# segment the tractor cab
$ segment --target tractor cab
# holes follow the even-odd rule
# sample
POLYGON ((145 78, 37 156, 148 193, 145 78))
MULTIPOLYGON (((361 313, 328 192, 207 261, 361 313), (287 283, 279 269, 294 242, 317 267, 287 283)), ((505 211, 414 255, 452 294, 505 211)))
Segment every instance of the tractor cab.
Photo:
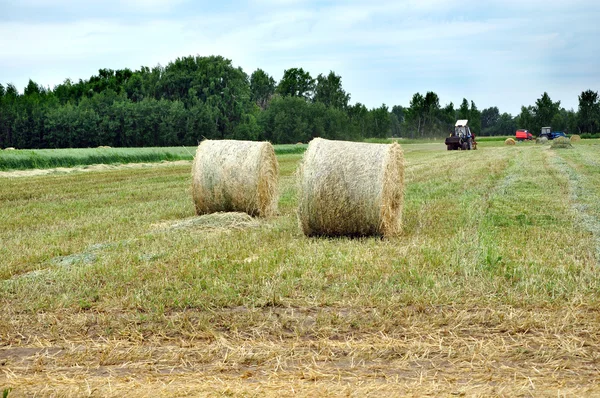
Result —
POLYGON ((445 143, 448 150, 467 150, 476 149, 476 143, 468 125, 468 120, 458 120, 455 124, 454 132, 451 133, 449 137, 446 138, 445 143))
POLYGON ((471 137, 472 135, 470 129, 467 125, 468 124, 468 120, 458 120, 455 125, 455 130, 454 135, 466 139, 471 137))

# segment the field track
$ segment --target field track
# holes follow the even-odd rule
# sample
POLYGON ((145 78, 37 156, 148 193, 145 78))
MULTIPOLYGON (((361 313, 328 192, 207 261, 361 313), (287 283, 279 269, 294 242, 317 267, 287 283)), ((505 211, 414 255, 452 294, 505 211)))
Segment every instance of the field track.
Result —
POLYGON ((11 388, 10 397, 35 396, 357 396, 405 395, 508 396, 600 396, 600 143, 590 139, 570 150, 554 150, 528 143, 510 147, 484 142, 478 151, 448 152, 439 144, 405 145, 407 182, 403 235, 396 240, 304 238, 297 225, 294 173, 302 154, 281 154, 280 216, 266 220, 248 219, 238 215, 196 218, 191 198, 190 164, 0 179, 0 389, 11 388))

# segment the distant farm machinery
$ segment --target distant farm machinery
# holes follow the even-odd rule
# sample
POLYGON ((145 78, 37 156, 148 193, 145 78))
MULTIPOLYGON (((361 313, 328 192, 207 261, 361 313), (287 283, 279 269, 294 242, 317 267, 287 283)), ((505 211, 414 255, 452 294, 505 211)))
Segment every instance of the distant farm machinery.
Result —
POLYGON ((473 134, 468 126, 468 120, 458 120, 455 125, 454 132, 450 134, 450 136, 446 138, 445 143, 447 147, 447 150, 477 150, 477 144, 475 140, 475 135, 473 134))

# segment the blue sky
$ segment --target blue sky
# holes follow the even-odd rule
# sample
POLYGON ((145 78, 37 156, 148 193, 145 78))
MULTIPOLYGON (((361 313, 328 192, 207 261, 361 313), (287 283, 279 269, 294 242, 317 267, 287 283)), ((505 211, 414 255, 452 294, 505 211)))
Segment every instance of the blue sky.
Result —
POLYGON ((382 105, 407 105, 415 92, 436 91, 443 105, 451 101, 458 107, 463 97, 475 101, 479 109, 496 105, 503 111, 518 114, 521 105, 530 105, 546 91, 566 108, 577 108, 579 94, 585 89, 600 90, 600 1, 508 0, 503 1, 449 0, 367 1, 255 0, 247 1, 127 0, 53 1, 31 0, 10 1, 0 0, 0 84, 13 83, 21 91, 30 78, 43 85, 52 87, 68 78, 75 80, 88 78, 100 69, 164 65, 178 57, 189 55, 224 55, 249 74, 260 67, 279 80, 287 68, 302 67, 314 76, 332 70, 341 75, 344 87, 351 95, 351 102, 361 102, 370 107, 382 105))

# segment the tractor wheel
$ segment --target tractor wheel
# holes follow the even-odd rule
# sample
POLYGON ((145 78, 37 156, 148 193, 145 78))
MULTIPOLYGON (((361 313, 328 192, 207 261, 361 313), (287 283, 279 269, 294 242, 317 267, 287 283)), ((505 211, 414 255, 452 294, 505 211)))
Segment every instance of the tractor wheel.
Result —
POLYGON ((452 146, 453 145, 447 145, 447 150, 449 151, 453 149, 452 146))
POLYGON ((468 146, 466 142, 465 141, 462 145, 461 149, 463 150, 467 150, 468 148, 468 146))
POLYGON ((472 150, 472 142, 470 139, 468 142, 468 148, 466 149, 471 150, 472 150))

